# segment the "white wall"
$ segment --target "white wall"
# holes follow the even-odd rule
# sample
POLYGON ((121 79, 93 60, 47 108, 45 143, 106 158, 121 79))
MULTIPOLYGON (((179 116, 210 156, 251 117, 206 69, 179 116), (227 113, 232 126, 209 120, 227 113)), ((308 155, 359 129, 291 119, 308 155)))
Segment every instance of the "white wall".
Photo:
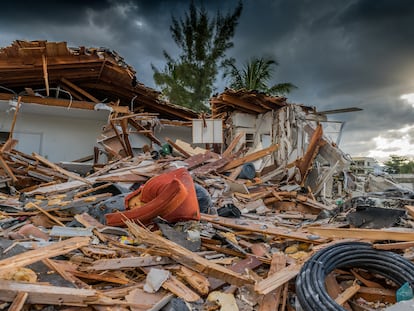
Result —
MULTIPOLYGON (((99 111, 61 108, 59 107, 42 107, 36 110, 35 108, 40 105, 24 104, 17 115, 13 138, 19 139, 19 144, 14 148, 28 154, 36 152, 46 157, 52 162, 67 161, 72 161, 85 156, 93 154, 93 149, 103 126, 106 124, 108 113, 107 111, 99 111)), ((10 131, 11 126, 14 114, 14 111, 7 112, 3 109, 0 109, 0 131, 5 132, 10 131)))
POLYGON ((167 137, 173 141, 174 142, 178 139, 179 139, 191 144, 192 142, 192 127, 164 125, 162 128, 156 128, 154 132, 154 134, 162 143, 166 143, 165 138, 167 137))

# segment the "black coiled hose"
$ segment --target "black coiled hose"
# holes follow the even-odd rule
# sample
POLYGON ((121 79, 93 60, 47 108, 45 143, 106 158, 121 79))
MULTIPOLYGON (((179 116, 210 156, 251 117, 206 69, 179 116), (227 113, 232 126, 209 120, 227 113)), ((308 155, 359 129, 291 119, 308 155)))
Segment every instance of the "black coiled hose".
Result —
POLYGON ((333 311, 346 310, 338 304, 335 301, 326 291, 325 282, 326 276, 336 268, 361 268, 381 275, 393 281, 400 286, 408 281, 413 288, 414 280, 414 264, 395 253, 388 251, 382 251, 373 249, 371 245, 367 243, 357 242, 347 242, 333 245, 318 252, 307 261, 302 268, 296 279, 296 292, 300 305, 304 311, 322 311, 331 310, 333 311))

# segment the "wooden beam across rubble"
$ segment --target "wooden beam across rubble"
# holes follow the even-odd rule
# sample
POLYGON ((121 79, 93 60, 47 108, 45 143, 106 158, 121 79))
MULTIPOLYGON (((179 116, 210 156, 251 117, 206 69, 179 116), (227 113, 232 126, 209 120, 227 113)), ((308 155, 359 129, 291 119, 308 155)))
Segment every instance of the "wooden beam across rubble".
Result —
POLYGON ((0 275, 4 275, 8 273, 12 270, 21 267, 25 266, 43 259, 53 257, 64 254, 81 247, 89 244, 90 240, 88 237, 76 237, 62 241, 54 243, 51 245, 43 247, 16 255, 2 260, 0 260, 0 275))
POLYGON ((167 250, 170 254, 170 257, 185 266, 198 272, 207 274, 216 278, 222 279, 231 284, 237 285, 241 285, 253 283, 253 281, 245 276, 230 270, 217 264, 209 262, 208 260, 198 255, 175 243, 149 231, 148 229, 143 228, 136 224, 128 220, 126 223, 131 233, 137 238, 150 245, 156 246, 158 248, 167 250))

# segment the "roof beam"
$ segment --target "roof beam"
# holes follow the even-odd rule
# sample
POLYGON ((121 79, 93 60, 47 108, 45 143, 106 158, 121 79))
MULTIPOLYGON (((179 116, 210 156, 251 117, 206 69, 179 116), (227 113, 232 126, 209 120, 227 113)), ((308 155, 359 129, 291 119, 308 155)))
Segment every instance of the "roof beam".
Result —
MULTIPOLYGON (((43 105, 50 106, 68 107, 73 108, 90 110, 94 110, 94 103, 86 101, 80 101, 72 100, 72 101, 65 99, 50 98, 46 98, 35 96, 21 96, 21 103, 30 103, 43 105)), ((15 98, 15 94, 0 93, 0 100, 11 100, 15 98)))
POLYGON ((73 83, 71 82, 67 79, 63 77, 61 79, 62 82, 79 93, 83 95, 87 98, 91 100, 91 101, 95 103, 99 103, 100 101, 92 95, 86 91, 79 87, 73 83))
POLYGON ((268 109, 266 109, 259 106, 255 104, 252 104, 243 100, 240 99, 226 94, 222 94, 221 98, 223 101, 246 109, 257 113, 264 113, 268 111, 270 110, 268 109))

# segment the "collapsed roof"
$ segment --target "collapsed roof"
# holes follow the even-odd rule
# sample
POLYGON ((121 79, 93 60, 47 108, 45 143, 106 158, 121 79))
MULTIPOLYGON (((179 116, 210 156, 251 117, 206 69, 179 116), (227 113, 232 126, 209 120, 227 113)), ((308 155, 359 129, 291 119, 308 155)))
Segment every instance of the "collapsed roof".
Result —
POLYGON ((70 101, 70 107, 93 110, 95 104, 100 103, 123 106, 134 112, 144 112, 158 113, 160 118, 180 120, 190 120, 197 117, 196 113, 189 109, 175 105, 161 99, 159 92, 144 85, 137 80, 135 70, 125 62, 123 58, 113 51, 103 48, 89 48, 83 47, 69 48, 66 42, 49 42, 45 40, 33 41, 27 41, 15 40, 10 47, 0 48, 0 85, 1 91, 0 100, 9 100, 21 95, 21 102, 60 106, 68 106, 70 101))

